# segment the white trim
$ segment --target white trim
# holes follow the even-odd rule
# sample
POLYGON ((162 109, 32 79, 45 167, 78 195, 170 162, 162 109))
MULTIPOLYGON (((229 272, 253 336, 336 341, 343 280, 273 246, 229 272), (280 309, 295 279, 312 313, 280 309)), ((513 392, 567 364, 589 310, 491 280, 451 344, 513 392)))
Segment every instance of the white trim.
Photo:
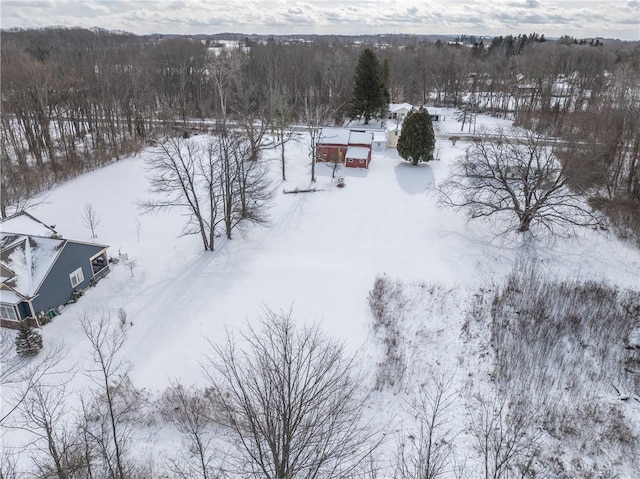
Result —
POLYGON ((106 257, 106 249, 108 248, 105 248, 98 253, 90 257, 89 260, 90 262, 97 258, 98 257, 104 254, 106 257))
POLYGON ((75 288, 79 285, 85 280, 83 271, 82 267, 79 267, 71 273, 69 275, 70 280, 71 284, 72 287, 75 288), (74 285, 74 280, 76 280, 76 281, 74 285))
POLYGON ((19 315, 14 305, 12 305, 5 303, 0 303, 0 318, 5 319, 3 320, 19 321, 20 316, 19 315), (2 309, 4 309, 7 311, 12 311, 14 318, 6 317, 2 314, 2 309))
MULTIPOLYGON (((61 239, 57 240, 62 242, 62 245, 57 251, 54 258, 53 258, 49 267, 46 273, 42 278, 39 284, 33 289, 31 299, 35 298, 38 294, 39 291, 43 284, 46 280, 60 257, 63 251, 67 244, 67 240, 61 239)), ((54 237, 49 239, 55 239, 54 237)))
POLYGON ((106 249, 100 252, 100 253, 90 257, 89 262, 92 278, 95 279, 97 273, 99 273, 108 268, 109 268, 109 262, 108 257, 106 253, 106 249), (94 271, 93 266, 93 261, 100 257, 104 257, 105 259, 105 263, 103 267, 97 271, 94 271))

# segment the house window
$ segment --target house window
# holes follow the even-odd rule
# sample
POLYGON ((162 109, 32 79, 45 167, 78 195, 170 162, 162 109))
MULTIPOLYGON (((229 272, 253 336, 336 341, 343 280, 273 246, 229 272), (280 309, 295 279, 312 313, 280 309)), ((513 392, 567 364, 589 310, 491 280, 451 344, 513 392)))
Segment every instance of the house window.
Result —
POLYGON ((0 316, 1 318, 16 321, 18 320, 14 307, 10 305, 0 305, 0 316))
POLYGON ((78 268, 69 275, 72 287, 74 288, 84 281, 84 277, 83 273, 82 268, 78 268))

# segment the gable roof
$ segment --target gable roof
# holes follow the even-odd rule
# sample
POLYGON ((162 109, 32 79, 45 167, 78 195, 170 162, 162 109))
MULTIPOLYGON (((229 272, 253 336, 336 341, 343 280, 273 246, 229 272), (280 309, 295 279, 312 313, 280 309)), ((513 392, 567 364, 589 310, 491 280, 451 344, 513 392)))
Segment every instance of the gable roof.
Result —
POLYGON ((348 145, 349 143, 350 130, 345 128, 340 128, 326 127, 321 130, 318 143, 319 144, 348 145))
POLYGON ((369 131, 363 131, 351 130, 349 138, 349 145, 371 145, 373 141, 373 133, 369 131))
POLYGON ((392 113, 397 112, 401 110, 407 110, 409 111, 413 109, 413 105, 412 105, 408 103, 403 103, 397 104, 392 102, 389 106, 389 111, 392 113))
POLYGON ((17 293, 25 297, 30 297, 34 296, 62 250, 67 241, 62 239, 23 235, 1 232, 0 237, 0 261, 4 267, 15 273, 11 278, 3 278, 3 283, 17 293))
POLYGON ((374 131, 373 134, 373 140, 377 142, 386 142, 387 140, 387 134, 386 130, 382 130, 384 131, 374 131))
POLYGON ((369 131, 353 130, 346 128, 327 127, 322 129, 318 143, 318 144, 347 146, 350 145, 371 145, 373 140, 373 133, 369 131))
POLYGON ((53 227, 48 225, 34 217, 25 211, 21 211, 13 215, 4 219, 0 220, 0 231, 4 233, 15 233, 46 237, 53 237, 57 235, 56 231, 53 227))
POLYGON ((106 245, 96 244, 64 239, 51 227, 24 211, 0 221, 0 271, 2 275, 0 281, 4 288, 0 289, 0 295, 3 302, 14 297, 11 292, 28 299, 35 296, 66 245, 71 244, 83 244, 95 247, 97 251, 107 249, 106 245))
POLYGON ((347 158, 360 160, 361 159, 366 160, 369 158, 370 150, 369 148, 356 146, 350 146, 347 151, 345 157, 347 158))
POLYGON ((4 287, 0 287, 0 301, 5 304, 9 304, 14 305, 19 303, 25 299, 24 297, 12 290, 4 287))

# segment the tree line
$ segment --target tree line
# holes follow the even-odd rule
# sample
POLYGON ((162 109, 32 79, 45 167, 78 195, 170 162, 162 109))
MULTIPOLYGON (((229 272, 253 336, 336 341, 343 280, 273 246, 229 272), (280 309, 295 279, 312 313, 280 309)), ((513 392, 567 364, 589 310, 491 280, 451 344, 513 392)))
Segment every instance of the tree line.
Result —
MULTIPOLYGON (((184 37, 148 37, 96 29, 47 28, 43 29, 4 31, 1 52, 2 82, 1 149, 3 194, 0 209, 3 216, 55 183, 139 150, 146 141, 177 125, 203 125, 207 120, 223 118, 241 125, 253 148, 254 160, 268 128, 284 131, 290 124, 305 123, 322 111, 321 122, 341 125, 353 114, 354 74, 364 46, 332 37, 318 37, 315 42, 245 41, 240 48, 209 47, 208 43, 184 37)), ((386 97, 393 102, 426 103, 512 117, 518 124, 567 141, 566 155, 586 166, 575 172, 575 182, 597 188, 596 205, 609 210, 622 222, 630 219, 640 203, 640 95, 639 90, 640 46, 627 42, 597 42, 549 41, 539 34, 497 37, 487 45, 477 40, 471 47, 455 42, 431 42, 403 36, 403 44, 370 45, 382 66, 386 97)))

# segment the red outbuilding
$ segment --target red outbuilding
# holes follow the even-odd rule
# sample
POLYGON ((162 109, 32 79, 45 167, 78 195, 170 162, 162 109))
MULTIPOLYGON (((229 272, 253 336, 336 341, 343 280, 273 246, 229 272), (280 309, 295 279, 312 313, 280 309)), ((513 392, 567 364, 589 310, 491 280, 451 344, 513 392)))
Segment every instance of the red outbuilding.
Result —
POLYGON ((359 130, 354 130, 343 128, 323 128, 316 146, 316 160, 319 162, 339 162, 347 167, 368 168, 371 158, 371 151, 373 139, 373 133, 369 131, 359 130))

